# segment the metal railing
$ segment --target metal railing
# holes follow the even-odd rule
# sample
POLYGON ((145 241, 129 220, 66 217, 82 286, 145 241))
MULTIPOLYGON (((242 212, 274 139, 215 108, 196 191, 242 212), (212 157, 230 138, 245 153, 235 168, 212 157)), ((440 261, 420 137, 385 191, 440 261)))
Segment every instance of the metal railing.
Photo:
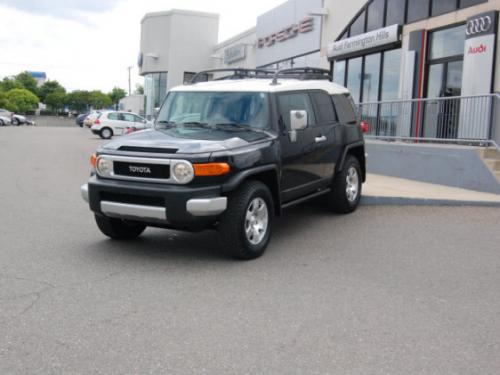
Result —
POLYGON ((486 145, 492 145, 498 147, 493 138, 494 125, 500 121, 500 94, 491 94, 489 95, 431 98, 365 103, 358 104, 361 120, 367 122, 370 127, 366 137, 374 139, 420 141, 450 143, 460 143, 486 145))

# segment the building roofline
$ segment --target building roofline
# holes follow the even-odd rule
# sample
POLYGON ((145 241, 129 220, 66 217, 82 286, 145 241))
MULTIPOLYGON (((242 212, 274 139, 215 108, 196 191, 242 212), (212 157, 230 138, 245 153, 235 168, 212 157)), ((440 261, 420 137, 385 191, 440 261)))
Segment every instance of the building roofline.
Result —
POLYGON ((234 36, 221 42, 214 46, 214 50, 217 50, 225 47, 232 44, 242 38, 249 36, 254 33, 256 33, 256 26, 253 27, 234 36))
POLYGON ((204 12, 187 10, 179 9, 170 9, 172 10, 154 12, 146 13, 141 20, 141 25, 146 19, 150 18, 163 17, 174 15, 176 14, 181 15, 204 17, 216 19, 220 18, 219 14, 213 13, 204 12))

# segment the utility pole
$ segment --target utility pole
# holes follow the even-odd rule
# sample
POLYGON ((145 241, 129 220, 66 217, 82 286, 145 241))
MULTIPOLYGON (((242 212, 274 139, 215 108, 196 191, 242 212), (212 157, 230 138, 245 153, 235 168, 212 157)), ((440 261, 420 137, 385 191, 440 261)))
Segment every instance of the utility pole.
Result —
POLYGON ((128 80, 129 86, 128 93, 130 97, 131 94, 131 70, 133 67, 134 66, 129 66, 128 68, 127 66, 128 72, 128 80))

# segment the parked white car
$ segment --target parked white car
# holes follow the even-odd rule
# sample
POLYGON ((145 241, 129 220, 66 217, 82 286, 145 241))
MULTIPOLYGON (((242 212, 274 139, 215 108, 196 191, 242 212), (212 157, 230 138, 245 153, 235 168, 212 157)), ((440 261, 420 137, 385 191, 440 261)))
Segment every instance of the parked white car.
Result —
POLYGON ((11 124, 11 120, 10 117, 2 116, 4 115, 0 114, 0 126, 6 126, 11 124))
POLYGON ((142 130, 147 128, 152 127, 152 123, 147 121, 146 119, 134 113, 127 112, 107 111, 100 114, 91 127, 92 132, 104 139, 109 139, 115 135, 121 135, 130 133, 130 131, 142 130))

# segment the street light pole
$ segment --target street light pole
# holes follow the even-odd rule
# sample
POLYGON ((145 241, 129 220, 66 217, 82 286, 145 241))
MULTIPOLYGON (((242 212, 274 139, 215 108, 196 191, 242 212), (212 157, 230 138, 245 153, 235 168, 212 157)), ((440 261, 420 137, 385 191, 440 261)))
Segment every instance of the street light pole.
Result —
POLYGON ((129 87, 128 91, 130 97, 131 94, 131 70, 133 67, 134 66, 129 66, 128 68, 127 66, 128 72, 128 79, 129 87))

